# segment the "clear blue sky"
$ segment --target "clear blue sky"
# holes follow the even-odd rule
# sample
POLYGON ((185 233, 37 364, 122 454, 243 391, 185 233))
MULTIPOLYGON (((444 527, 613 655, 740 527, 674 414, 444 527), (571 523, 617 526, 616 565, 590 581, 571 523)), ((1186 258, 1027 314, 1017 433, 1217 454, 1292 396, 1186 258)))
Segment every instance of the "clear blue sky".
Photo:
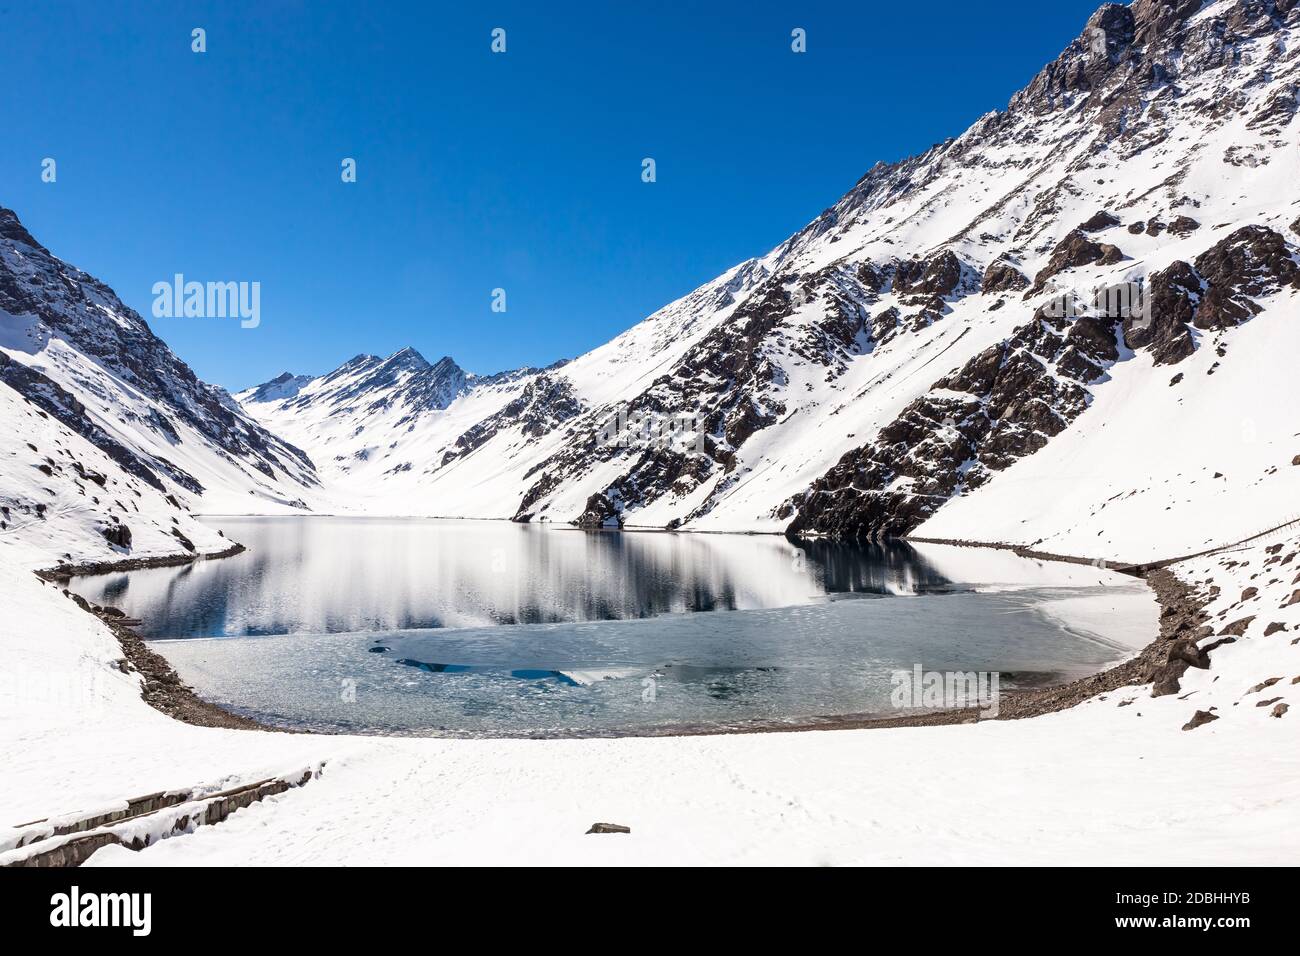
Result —
POLYGON ((260 382, 282 371, 323 373, 359 352, 387 353, 411 344, 431 359, 448 353, 471 371, 486 372, 580 354, 750 255, 762 254, 835 202, 876 160, 896 160, 960 132, 983 112, 998 108, 1079 32, 1098 0, 917 2, 388 3, 356 2, 73 3, 0 1, 0 58, 7 78, 0 93, 0 197, 54 253, 108 282, 204 378, 233 388, 260 382), (152 284, 178 272, 193 280, 260 281, 262 324, 248 331, 229 319, 152 319, 152 284), (490 30, 506 28, 508 53, 490 53, 490 30), (344 156, 358 161, 358 183, 339 181, 344 156), (808 53, 789 50, 793 27, 807 29, 808 53), (191 53, 190 30, 206 28, 208 52, 191 53), (58 182, 41 183, 42 158, 57 159, 58 182), (489 310, 495 287, 507 289, 508 313, 489 310), (656 159, 658 182, 641 182, 641 159, 656 159))

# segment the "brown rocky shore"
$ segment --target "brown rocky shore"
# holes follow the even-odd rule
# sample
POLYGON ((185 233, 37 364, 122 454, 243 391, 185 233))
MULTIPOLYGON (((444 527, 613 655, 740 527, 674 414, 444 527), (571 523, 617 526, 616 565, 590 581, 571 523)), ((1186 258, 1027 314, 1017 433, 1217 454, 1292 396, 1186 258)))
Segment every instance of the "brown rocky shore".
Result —
POLYGON ((118 608, 95 605, 66 587, 71 577, 186 565, 198 561, 230 557, 246 551, 243 545, 235 544, 223 551, 205 555, 188 554, 76 564, 65 564, 36 572, 37 577, 63 588, 62 593, 88 613, 95 615, 115 634, 124 656, 117 663, 118 668, 126 673, 135 672, 142 677, 141 697, 151 706, 170 717, 195 726, 271 730, 254 719, 236 714, 202 698, 180 679, 179 675, 163 657, 152 650, 134 628, 140 622, 130 619, 118 608))

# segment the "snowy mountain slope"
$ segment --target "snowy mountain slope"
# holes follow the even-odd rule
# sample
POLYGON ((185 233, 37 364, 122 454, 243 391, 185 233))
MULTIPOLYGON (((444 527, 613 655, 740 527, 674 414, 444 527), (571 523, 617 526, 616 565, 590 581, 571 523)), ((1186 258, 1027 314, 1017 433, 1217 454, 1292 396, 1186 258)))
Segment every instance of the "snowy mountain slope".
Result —
POLYGON ((7 425, 0 433, 0 551, 21 566, 47 568, 65 562, 155 557, 193 550, 207 554, 225 550, 233 543, 193 519, 175 497, 124 469, 112 456, 9 388, 0 387, 0 419, 7 425))
POLYGON ((984 116, 961 136, 899 163, 875 165, 840 201, 768 255, 742 264, 569 365, 483 385, 471 379, 445 408, 378 405, 378 412, 294 421, 303 406, 243 396, 247 409, 317 456, 344 443, 338 469, 358 477, 354 500, 362 510, 714 530, 754 530, 857 535, 920 533, 937 537, 995 538, 1139 558, 1243 537, 1281 518, 1300 487, 1289 462, 1299 450, 1284 410, 1300 396, 1286 358, 1294 324, 1300 179, 1295 112, 1300 78, 1300 13, 1293 0, 1139 1, 1129 7, 1108 3, 1089 19, 1081 35, 1001 111, 984 116), (1097 307, 1090 292, 1142 281, 1148 310, 1097 307), (1111 498, 1140 490, 1165 496, 1136 523, 1111 498), (691 420, 674 443, 628 432, 675 415, 691 420), (1063 315, 1052 306, 1073 292, 1079 308, 1063 315), (1211 497, 1192 483, 1219 472, 1211 497))
POLYGON ((66 552, 80 558, 142 557, 166 552, 229 546, 184 517, 191 511, 282 510, 303 506, 303 496, 317 496, 319 482, 308 456, 258 425, 221 389, 205 384, 101 282, 56 258, 27 232, 13 212, 0 208, 0 389, 4 404, 6 466, 0 470, 0 502, 15 518, 2 533, 60 557, 66 552), (110 532, 76 536, 73 527, 110 532), (161 528, 167 538, 158 541, 146 528, 161 528), (184 541, 170 533, 180 525, 184 541))
POLYGON ((418 351, 408 347, 386 358, 361 354, 323 376, 295 376, 288 372, 267 383, 237 393, 233 397, 270 429, 309 450, 331 489, 339 491, 348 505, 365 509, 367 494, 377 487, 382 499, 392 495, 391 479, 428 473, 447 456, 465 452, 464 441, 457 447, 456 440, 471 428, 482 429, 491 417, 522 394, 534 392, 545 379, 544 370, 529 368, 484 377, 465 372, 448 356, 431 365, 418 351))
POLYGON ((384 359, 361 355, 333 372, 297 386, 293 395, 279 399, 275 382, 242 391, 235 397, 263 424, 309 451, 332 489, 348 509, 372 513, 507 518, 515 516, 536 463, 563 449, 581 429, 596 429, 596 411, 644 387, 734 309, 736 294, 750 287, 756 268, 746 263, 669 306, 608 343, 570 362, 481 376, 461 372, 449 357, 431 367, 410 348, 384 359), (436 403, 416 398, 421 382, 438 368, 455 368, 458 386, 436 403), (393 375, 375 373, 402 356, 414 364, 393 375))

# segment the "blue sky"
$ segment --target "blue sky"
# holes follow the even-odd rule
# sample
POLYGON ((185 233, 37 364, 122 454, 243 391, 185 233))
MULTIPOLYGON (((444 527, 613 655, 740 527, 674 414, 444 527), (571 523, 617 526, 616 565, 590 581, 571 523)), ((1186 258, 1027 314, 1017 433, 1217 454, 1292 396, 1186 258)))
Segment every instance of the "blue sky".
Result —
POLYGON ((875 161, 900 159, 954 134, 1006 100, 1080 31, 1097 0, 897 3, 741 2, 569 3, 23 3, 0 0, 0 55, 8 80, 1 91, 0 197, 51 251, 111 284, 203 378, 235 389, 285 371, 323 373, 360 351, 385 354, 410 344, 432 359, 448 353, 469 370, 487 372, 577 355, 749 256, 762 254, 835 202, 875 161), (245 330, 234 319, 151 318, 152 285, 179 272, 194 280, 261 282, 261 326, 245 330), (340 182, 342 158, 357 159, 358 182, 340 182), (807 30, 807 54, 791 53, 790 31, 807 30), (190 52, 192 28, 207 30, 207 53, 190 52), (494 27, 506 29, 507 53, 489 51, 494 27), (656 159, 657 183, 641 182, 642 158, 656 159), (492 289, 506 289, 508 312, 491 312, 492 289), (41 182, 43 158, 57 160, 57 183, 41 182))

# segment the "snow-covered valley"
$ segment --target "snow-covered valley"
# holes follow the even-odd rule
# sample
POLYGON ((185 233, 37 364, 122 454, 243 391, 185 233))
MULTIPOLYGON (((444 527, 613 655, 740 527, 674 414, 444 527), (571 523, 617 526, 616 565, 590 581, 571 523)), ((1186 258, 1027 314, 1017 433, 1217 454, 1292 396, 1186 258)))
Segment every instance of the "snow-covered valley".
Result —
MULTIPOLYGON (((204 382, 107 286, 53 254, 8 209, 0 209, 0 423, 0 863, 23 863, 97 840, 90 865, 172 864, 1291 863, 1300 851, 1300 715, 1288 713, 1300 675, 1300 379, 1293 370, 1300 347, 1300 5, 1293 0, 1142 0, 1102 6, 1071 45, 1001 110, 914 158, 874 165, 849 192, 787 241, 690 292, 594 350, 557 364, 479 375, 407 348, 386 357, 361 354, 323 375, 296 370, 234 394, 204 382), (159 682, 124 651, 122 617, 65 591, 68 573, 179 562, 193 572, 243 543, 195 515, 431 517, 579 526, 594 534, 768 533, 749 558, 799 540, 913 538, 950 578, 995 591, 1000 555, 937 542, 979 542, 1014 548, 1051 583, 1113 587, 1112 595, 1065 596, 1043 611, 1069 627, 1113 639, 1124 668, 1023 719, 817 732, 574 740, 398 739, 188 725, 151 706, 159 682), (1156 599, 1105 563, 1168 565, 1156 599), (623 426, 629 420, 687 422, 672 443, 623 426), (586 837, 599 819, 630 825, 629 837, 586 837), (208 811, 235 792, 248 801, 228 816, 208 811)), ((751 608, 788 607, 803 583, 784 569, 746 579, 751 608)), ((280 568, 262 581, 259 608, 293 586, 280 568)), ((384 586, 411 591, 417 583, 395 574, 384 586)))

